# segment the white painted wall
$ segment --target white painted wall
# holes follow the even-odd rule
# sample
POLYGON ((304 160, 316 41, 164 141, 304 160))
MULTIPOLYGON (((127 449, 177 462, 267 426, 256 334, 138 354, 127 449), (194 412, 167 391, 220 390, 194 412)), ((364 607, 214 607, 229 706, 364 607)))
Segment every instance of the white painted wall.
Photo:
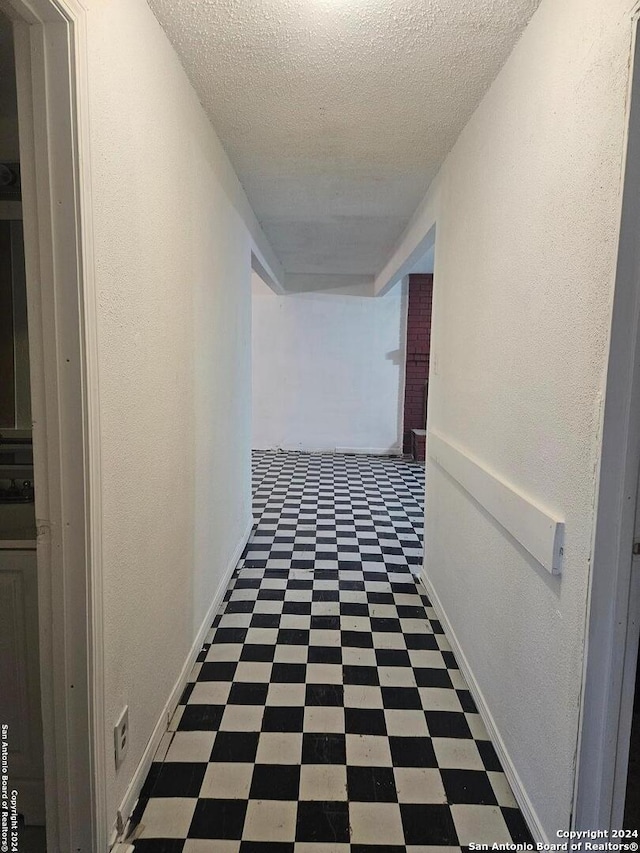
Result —
POLYGON ((103 485, 104 621, 105 629, 106 745, 111 750, 113 724, 126 703, 129 707, 130 735, 128 756, 117 774, 108 753, 108 818, 112 821, 228 565, 251 520, 250 471, 251 399, 250 395, 251 243, 257 239, 263 260, 271 254, 229 163, 170 44, 144 0, 91 0, 88 18, 89 80, 97 288, 99 292, 99 342, 103 485))
POLYGON ((631 31, 631 4, 623 0, 543 0, 521 39, 452 150, 398 250, 377 281, 380 289, 392 278, 429 228, 437 221, 429 426, 567 523, 563 577, 551 577, 436 465, 430 462, 427 472, 426 549, 425 572, 457 637, 542 832, 554 840, 556 830, 568 827, 571 812, 601 419, 620 207, 621 173, 631 31))
POLYGON ((278 448, 314 451, 334 451, 339 447, 373 452, 396 453, 401 443, 406 306, 406 288, 398 287, 382 298, 371 298, 367 285, 354 288, 276 296, 254 273, 252 327, 253 355, 253 447, 259 449, 278 448))

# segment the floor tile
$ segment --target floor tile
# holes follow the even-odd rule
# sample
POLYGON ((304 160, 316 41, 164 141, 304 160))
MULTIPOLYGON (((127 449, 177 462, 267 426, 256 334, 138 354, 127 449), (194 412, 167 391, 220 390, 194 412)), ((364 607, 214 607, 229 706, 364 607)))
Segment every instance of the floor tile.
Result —
POLYGON ((347 802, 337 801, 300 801, 298 805, 296 832, 296 841, 317 842, 348 842, 350 838, 349 823, 349 808, 347 802))
POLYGON ((428 730, 424 710, 385 709, 385 717, 387 732, 389 736, 405 736, 428 737, 428 730))
POLYGON ((288 732, 284 733, 278 732, 263 732, 260 736, 257 748, 256 761, 263 764, 300 764, 302 755, 302 732, 288 732))
POLYGON ((430 710, 428 707, 425 712, 429 731, 432 737, 437 737, 450 738, 455 737, 468 738, 472 737, 465 715, 461 713, 438 710, 430 710))
POLYGON ((372 735, 359 735, 347 734, 346 739, 347 764, 357 766, 392 766, 392 760, 388 737, 372 735))
MULTIPOLYGON (((500 771, 502 770, 500 762, 492 743, 487 739, 479 738, 474 734, 476 745, 481 756, 485 769, 489 771, 500 771)), ((466 715, 467 722, 469 723, 469 715, 466 715)), ((473 734, 473 731, 471 724, 469 724, 472 731, 473 734)))
POLYGON ((485 771, 440 769, 449 804, 458 803, 493 805, 498 803, 488 776, 485 771))
POLYGON ((141 838, 186 838, 197 802, 194 798, 177 797, 174 798, 150 799, 142 815, 142 823, 141 838))
POLYGON ((305 704, 306 686, 304 683, 271 683, 268 688, 266 704, 271 705, 292 707, 298 705, 302 706, 305 704))
POLYGON ((265 707, 257 705, 227 705, 219 727, 220 732, 226 731, 245 732, 256 732, 260 731, 263 719, 265 707))
POLYGON ((197 680, 206 681, 216 681, 229 682, 233 680, 238 664, 235 662, 221 661, 223 662, 205 662, 201 667, 197 680))
POLYGON ((450 688, 430 687, 417 687, 423 707, 433 712, 462 712, 462 707, 456 692, 450 688))
MULTIPOLYGON (((137 839, 135 849, 141 853, 183 853, 185 846, 185 841, 182 839, 160 838, 156 839, 137 839)), ((32 848, 24 847, 25 851, 32 848)), ((34 849, 40 849, 40 847, 34 849)))
POLYGON ((257 661, 245 661, 241 660, 236 666, 234 673, 236 682, 249 682, 267 684, 273 679, 271 675, 274 664, 269 662, 257 661))
POLYGON ((435 610, 413 576, 421 561, 424 468, 400 459, 256 451, 253 463, 254 529, 149 770, 134 816, 140 824, 136 853, 455 853, 471 842, 526 843, 531 838, 435 610))
POLYGON ((517 804, 507 779, 503 772, 491 771, 487 773, 499 806, 510 808, 517 809, 517 804))
POLYGON ((200 704, 218 706, 223 706, 226 702, 232 685, 228 682, 195 682, 189 698, 189 705, 200 704))
POLYGON ((216 762, 247 762, 255 760, 259 737, 259 733, 237 732, 218 732, 214 741, 211 757, 211 761, 216 762))
POLYGON ((430 738, 422 737, 389 736, 389 741, 393 764, 394 766, 403 767, 437 767, 437 762, 430 738))
POLYGON ((378 667, 380 683, 383 687, 403 687, 416 688, 416 678, 413 670, 407 667, 378 667))
POLYGON ((468 804, 455 804, 450 807, 460 844, 466 846, 472 843, 511 843, 511 837, 503 816, 500 809, 496 806, 488 806, 468 804))
POLYGON ((254 765, 253 763, 228 762, 216 762, 208 765, 200 793, 200 797, 208 799, 248 799, 254 765))
POLYGON ((319 733, 309 732, 303 734, 302 762, 306 764, 346 764, 346 759, 345 735, 334 733, 319 733))
POLYGON ((275 683, 304 683, 306 680, 306 673, 307 667, 306 663, 287 663, 277 662, 273 664, 271 676, 271 681, 275 683))
POLYGON ((190 798, 198 796, 207 766, 206 760, 199 762, 167 762, 160 765, 153 784, 153 789, 150 795, 154 798, 178 798, 185 797, 190 798))
POLYGON ((304 708, 296 706, 267 706, 264 710, 262 725, 262 731, 267 732, 302 732, 303 728, 304 712, 304 708))
POLYGON ((451 769, 464 769, 478 771, 484 771, 484 765, 479 751, 475 741, 471 739, 453 738, 441 738, 433 737, 432 743, 439 767, 451 769))
POLYGON ((513 842, 520 844, 533 844, 533 838, 531 833, 526 825, 521 811, 516 807, 502 807, 501 812, 507 826, 513 842))
POLYGON ((275 647, 275 651, 273 659, 274 663, 293 663, 304 664, 307 662, 308 650, 307 646, 287 645, 280 645, 275 647))
POLYGON ((326 707, 318 706, 316 707, 306 707, 304 714, 304 728, 305 732, 345 733, 344 709, 341 707, 326 707))
POLYGON ((349 814, 352 832, 351 838, 352 844, 366 844, 385 845, 384 850, 389 845, 404 845, 404 835, 399 804, 395 803, 379 802, 366 803, 351 802, 349 806, 349 814))
POLYGON ((215 736, 215 732, 201 731, 177 731, 174 735, 164 761, 171 762, 209 762, 215 736))
POLYGON ((435 768, 411 767, 395 767, 394 772, 398 802, 403 803, 433 803, 442 804, 447 802, 446 795, 439 770, 435 768))
POLYGON ((189 831, 189 837, 196 838, 241 840, 247 806, 247 801, 235 799, 210 799, 200 798, 197 803, 189 831))
POLYGON ((342 666, 338 663, 309 663, 307 666, 306 680, 308 684, 332 684, 342 686, 342 666))
POLYGON ((301 768, 300 781, 300 791, 299 796, 301 800, 310 801, 314 800, 327 801, 339 801, 347 799, 347 767, 343 764, 303 764, 301 768))
POLYGON ((354 734, 387 735, 384 712, 382 709, 362 708, 349 708, 345 707, 345 728, 346 732, 354 734))
POLYGON ((308 707, 318 706, 325 707, 330 706, 343 707, 345 702, 344 693, 344 687, 340 684, 321 684, 313 683, 306 685, 305 698, 305 705, 308 707))
POLYGON ((449 807, 445 805, 419 803, 421 804, 400 804, 405 841, 409 845, 445 845, 458 843, 456 828, 449 807))
POLYGON ((347 766, 347 784, 348 798, 350 802, 398 802, 393 768, 388 766, 381 767, 373 766, 347 766))
POLYGON ((278 800, 297 801, 299 796, 300 774, 300 765, 272 764, 255 764, 249 795, 250 799, 265 800, 278 800))
POLYGON ((472 737, 478 741, 489 741, 489 735, 480 715, 473 713, 465 713, 465 720, 466 722, 472 737))
POLYGON ((177 724, 176 729, 182 731, 216 731, 219 727, 221 721, 225 710, 225 705, 211 705, 195 703, 193 704, 188 704, 181 709, 182 713, 177 724))

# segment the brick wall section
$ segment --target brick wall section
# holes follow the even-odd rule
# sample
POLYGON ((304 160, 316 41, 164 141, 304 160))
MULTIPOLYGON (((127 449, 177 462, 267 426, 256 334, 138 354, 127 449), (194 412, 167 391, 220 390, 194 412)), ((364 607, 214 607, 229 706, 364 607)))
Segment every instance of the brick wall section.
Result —
POLYGON ((412 452, 411 433, 412 429, 424 429, 426 404, 425 393, 425 384, 428 378, 429 368, 433 275, 415 274, 409 276, 405 381, 403 451, 408 454, 412 452))

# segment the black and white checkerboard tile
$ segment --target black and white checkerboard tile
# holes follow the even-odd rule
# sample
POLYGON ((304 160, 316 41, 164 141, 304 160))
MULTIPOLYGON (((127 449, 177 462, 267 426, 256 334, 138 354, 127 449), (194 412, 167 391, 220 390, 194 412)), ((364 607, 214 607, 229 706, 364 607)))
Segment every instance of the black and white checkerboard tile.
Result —
POLYGON ((491 743, 426 595, 411 573, 421 562, 423 467, 398 459, 257 452, 254 457, 254 531, 147 779, 131 823, 137 824, 136 853, 382 853, 454 850, 474 842, 521 842, 531 840, 491 743))

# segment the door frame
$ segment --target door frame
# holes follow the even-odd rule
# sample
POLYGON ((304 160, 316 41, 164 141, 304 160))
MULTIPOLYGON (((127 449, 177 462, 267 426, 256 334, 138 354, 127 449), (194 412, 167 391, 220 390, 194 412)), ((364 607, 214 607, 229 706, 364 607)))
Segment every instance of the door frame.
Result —
POLYGON ((627 103, 628 118, 623 169, 623 192, 613 304, 610 347, 602 425, 602 441, 585 642, 584 666, 572 826, 575 830, 622 828, 638 639, 638 615, 640 611, 640 584, 632 582, 632 573, 640 571, 632 559, 640 467, 640 242, 637 231, 640 220, 640 41, 638 30, 640 4, 636 3, 631 20, 630 43, 631 70, 627 103))
POLYGON ((80 0, 0 0, 2 9, 13 18, 17 84, 30 355, 37 535, 38 591, 47 845, 49 850, 107 851, 109 841, 106 816, 106 748, 104 705, 100 439, 96 295, 93 263, 86 48, 86 9, 80 0))

